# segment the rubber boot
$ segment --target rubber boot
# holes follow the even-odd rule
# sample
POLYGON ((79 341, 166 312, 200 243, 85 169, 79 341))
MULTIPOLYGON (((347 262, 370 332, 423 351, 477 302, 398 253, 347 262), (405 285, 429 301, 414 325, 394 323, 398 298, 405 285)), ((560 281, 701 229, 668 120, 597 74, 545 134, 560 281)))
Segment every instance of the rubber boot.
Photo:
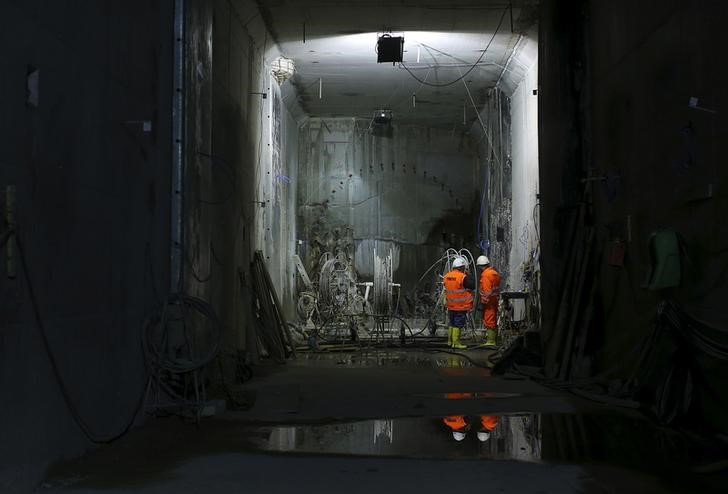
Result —
POLYGON ((486 338, 485 345, 488 346, 497 346, 496 337, 496 330, 491 328, 486 328, 486 338))
POLYGON ((450 326, 449 328, 448 326, 448 344, 447 342, 448 347, 452 347, 453 341, 453 333, 454 327, 450 326))
POLYGON ((459 337, 460 339, 461 329, 459 328, 453 328, 453 339, 452 348, 457 349, 465 349, 468 347, 467 346, 461 343, 459 337))

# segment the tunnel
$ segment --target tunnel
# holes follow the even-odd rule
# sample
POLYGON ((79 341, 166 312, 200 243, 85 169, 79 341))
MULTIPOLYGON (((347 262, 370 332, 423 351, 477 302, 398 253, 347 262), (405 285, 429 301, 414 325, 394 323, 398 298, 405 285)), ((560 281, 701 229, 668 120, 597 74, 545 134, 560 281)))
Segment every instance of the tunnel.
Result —
POLYGON ((720 55, 727 42, 728 4, 720 0, 643 2, 574 0, 211 0, 44 1, 2 0, 0 4, 0 208, 0 403, 0 490, 4 492, 221 493, 244 492, 432 492, 481 490, 508 493, 703 493, 728 491, 728 329, 727 232, 721 217, 728 210, 725 107, 728 76, 720 55))

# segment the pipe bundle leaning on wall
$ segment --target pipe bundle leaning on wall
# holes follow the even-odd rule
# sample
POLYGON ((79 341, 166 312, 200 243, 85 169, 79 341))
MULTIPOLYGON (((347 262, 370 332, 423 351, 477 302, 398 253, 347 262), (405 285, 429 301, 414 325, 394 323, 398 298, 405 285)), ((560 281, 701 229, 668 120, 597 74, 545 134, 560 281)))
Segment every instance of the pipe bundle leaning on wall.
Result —
POLYGON ((295 351, 286 319, 282 312, 280 302, 265 264, 262 252, 256 251, 254 260, 251 264, 251 268, 253 283, 253 309, 255 317, 255 327, 258 343, 262 345, 269 356, 278 362, 283 363, 288 357, 295 356, 295 351))

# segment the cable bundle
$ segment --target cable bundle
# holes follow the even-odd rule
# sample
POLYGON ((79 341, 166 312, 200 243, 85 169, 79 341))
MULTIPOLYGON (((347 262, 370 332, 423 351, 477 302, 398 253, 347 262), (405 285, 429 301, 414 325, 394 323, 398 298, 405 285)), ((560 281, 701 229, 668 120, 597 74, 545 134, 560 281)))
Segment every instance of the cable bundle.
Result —
POLYGON ((199 422, 206 397, 206 384, 202 371, 218 354, 221 341, 221 324, 211 305, 201 299, 180 293, 169 295, 164 303, 147 317, 144 324, 142 339, 146 362, 150 372, 150 389, 152 400, 151 408, 189 407, 199 422), (167 402, 167 398, 171 398, 172 402, 167 402))
POLYGON ((392 256, 391 251, 387 256, 383 257, 376 256, 376 249, 374 255, 373 306, 375 314, 382 315, 389 315, 391 311, 392 293, 393 293, 392 282, 392 256))
POLYGON ((211 362, 218 354, 221 337, 221 324, 211 305, 201 299, 183 294, 171 294, 159 310, 151 315, 145 324, 143 342, 146 357, 152 371, 157 372, 163 370, 176 374, 188 373, 200 369, 211 362))
POLYGON ((319 277, 319 300, 326 312, 338 311, 345 310, 347 306, 351 303, 350 296, 350 287, 356 283, 356 279, 351 274, 351 268, 345 256, 340 253, 332 257, 330 253, 325 253, 322 257, 321 269, 319 277))
POLYGON ((658 324, 663 324, 679 335, 694 348, 714 358, 721 360, 728 360, 728 344, 720 342, 711 337, 709 333, 719 334, 721 332, 728 341, 728 337, 725 330, 711 327, 693 318, 673 302, 669 301, 664 301, 658 309, 658 324))

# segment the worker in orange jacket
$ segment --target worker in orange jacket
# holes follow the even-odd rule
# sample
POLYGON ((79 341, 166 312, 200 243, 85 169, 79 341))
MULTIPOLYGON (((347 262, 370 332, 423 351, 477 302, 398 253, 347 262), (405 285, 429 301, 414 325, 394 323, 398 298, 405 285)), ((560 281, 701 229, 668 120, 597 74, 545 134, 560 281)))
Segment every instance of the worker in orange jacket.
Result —
POLYGON ((486 346, 495 346, 497 333, 497 316, 500 291, 501 276, 491 265, 487 256, 482 255, 477 258, 476 263, 477 268, 482 270, 480 271, 479 292, 479 300, 480 304, 483 308, 483 320, 486 331, 486 346))
POLYGON ((472 292, 475 288, 474 278, 465 272, 468 264, 464 257, 456 257, 452 264, 452 270, 445 274, 443 281, 445 292, 449 319, 448 338, 448 346, 457 349, 463 349, 468 348, 459 341, 461 333, 466 324, 468 312, 473 309, 473 294, 472 292))

